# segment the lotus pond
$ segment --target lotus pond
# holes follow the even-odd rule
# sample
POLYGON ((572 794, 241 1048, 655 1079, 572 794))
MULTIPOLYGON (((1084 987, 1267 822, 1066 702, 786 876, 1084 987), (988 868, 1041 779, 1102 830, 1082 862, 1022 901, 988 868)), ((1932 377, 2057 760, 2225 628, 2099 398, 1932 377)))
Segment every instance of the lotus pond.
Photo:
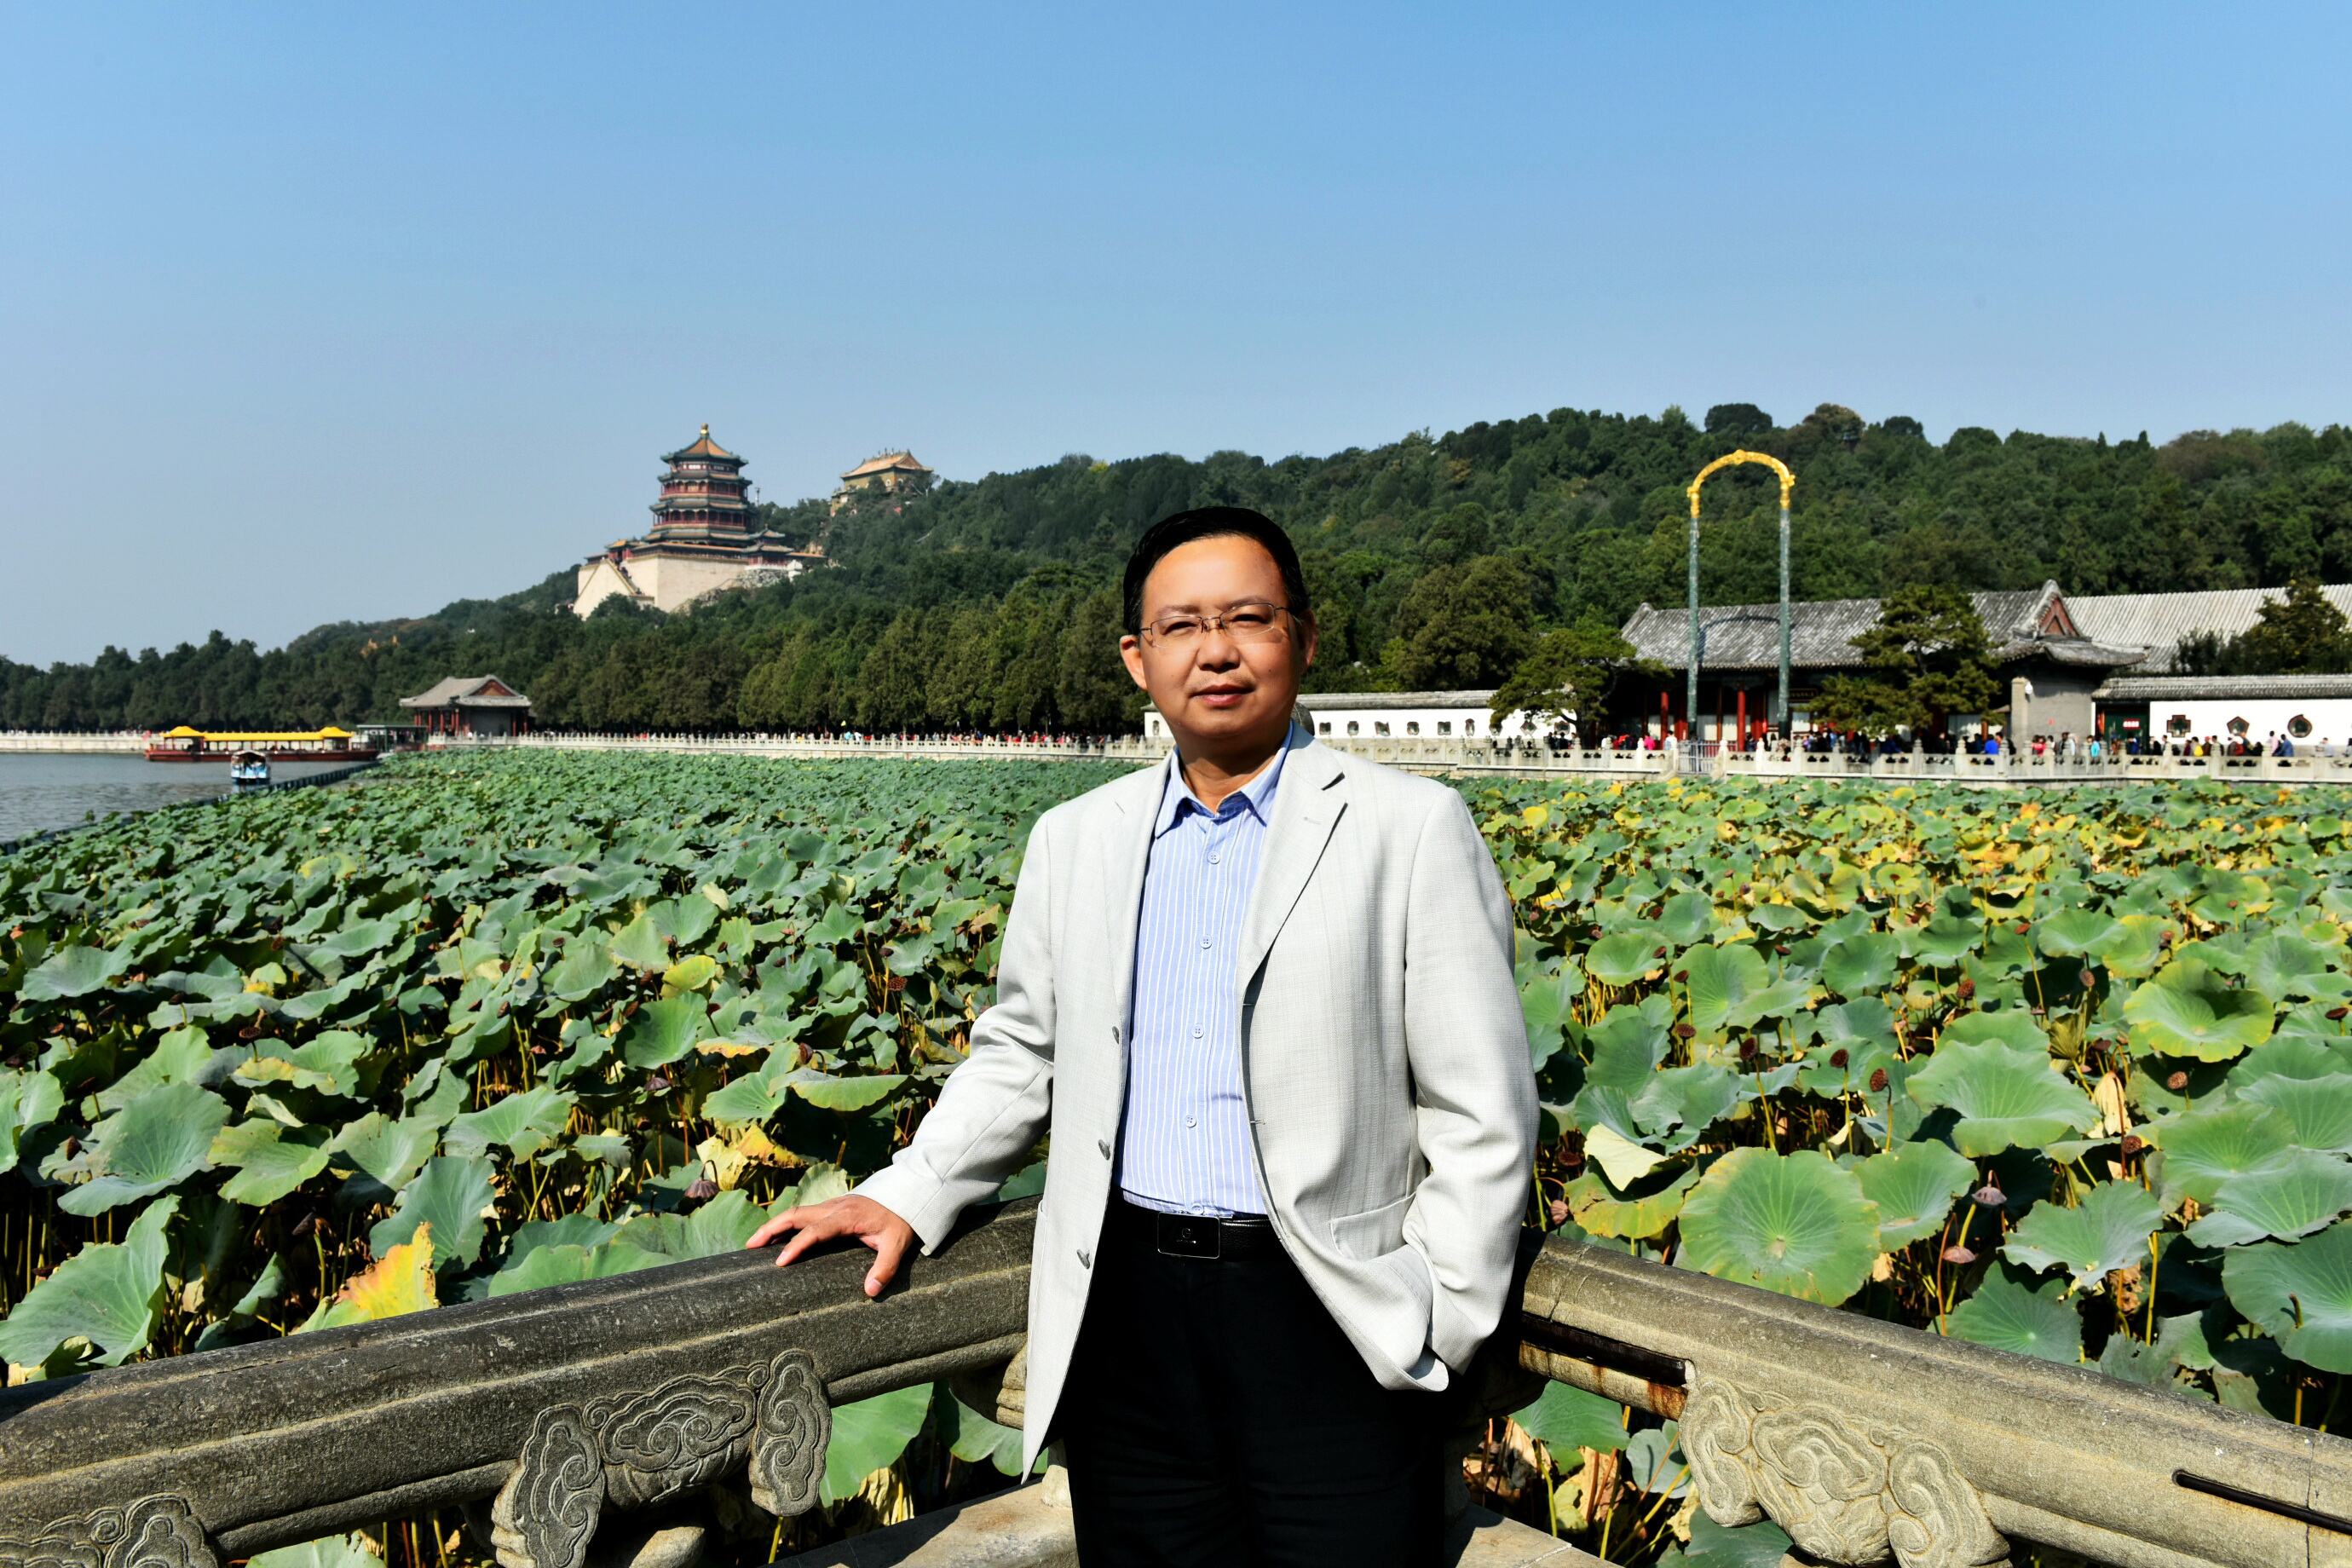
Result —
MULTIPOLYGON (((295 793, 121 822, 0 858, 0 1350, 14 1379, 40 1377, 651 1266, 736 1247, 774 1206, 839 1192, 905 1142, 985 1005, 1027 824, 1118 770, 1088 763, 833 763, 543 753, 525 757, 399 758, 354 788, 295 793)), ((2341 791, 2123 790, 2019 795, 1851 784, 1637 784, 1465 783, 1520 914, 1519 982, 1548 1120, 1532 1216, 1555 1229, 1780 1291, 2315 1426, 2333 1426, 2352 1358, 2352 801, 2341 791)), ((1556 1384, 1472 1462, 1491 1499, 1621 1560, 1741 1561, 1769 1547, 1770 1526, 1721 1532, 1694 1514, 1673 1428, 1556 1384)), ((782 1531, 739 1499, 719 1510, 740 1562, 963 1494, 1018 1463, 1011 1436, 939 1389, 908 1390, 840 1411, 822 1514, 782 1531)), ((465 1551, 430 1520, 352 1546, 422 1563, 465 1551)))

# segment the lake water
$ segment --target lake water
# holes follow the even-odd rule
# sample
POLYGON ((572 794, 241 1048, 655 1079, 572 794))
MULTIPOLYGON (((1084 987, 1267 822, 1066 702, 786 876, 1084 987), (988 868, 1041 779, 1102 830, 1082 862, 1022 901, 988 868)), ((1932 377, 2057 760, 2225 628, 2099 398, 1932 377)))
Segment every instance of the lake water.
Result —
MULTIPOLYGON (((227 763, 152 763, 131 754, 52 754, 0 752, 0 840, 81 823, 89 813, 103 817, 117 812, 140 812, 184 801, 215 799, 231 793, 227 763)), ((298 778, 347 763, 272 763, 273 780, 298 778)))

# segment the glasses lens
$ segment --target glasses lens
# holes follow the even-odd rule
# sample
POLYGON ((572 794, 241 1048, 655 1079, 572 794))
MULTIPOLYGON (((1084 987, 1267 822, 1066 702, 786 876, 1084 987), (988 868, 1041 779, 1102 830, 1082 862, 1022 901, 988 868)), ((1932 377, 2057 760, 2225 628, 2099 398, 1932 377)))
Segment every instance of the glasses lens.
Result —
POLYGON ((1184 616, 1170 616, 1152 623, 1150 630, 1156 642, 1182 642, 1198 636, 1202 628, 1202 623, 1197 617, 1184 616))
POLYGON ((1271 605, 1244 605, 1234 607, 1224 618, 1228 632, 1238 640, 1263 640, 1274 636, 1278 628, 1278 614, 1271 605))

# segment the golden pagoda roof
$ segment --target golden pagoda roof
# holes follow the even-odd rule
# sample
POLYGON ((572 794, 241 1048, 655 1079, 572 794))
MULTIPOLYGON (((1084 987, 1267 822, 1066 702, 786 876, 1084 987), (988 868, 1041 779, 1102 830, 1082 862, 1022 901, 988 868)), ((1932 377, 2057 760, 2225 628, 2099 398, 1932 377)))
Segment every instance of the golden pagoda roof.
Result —
POLYGON ((699 437, 693 443, 675 452, 665 455, 664 460, 672 462, 689 458, 712 458, 727 460, 736 460, 739 456, 724 449, 711 439, 707 423, 700 426, 699 437))
POLYGON ((880 454, 845 473, 842 478, 846 480, 889 471, 906 471, 928 473, 934 471, 912 458, 910 452, 902 450, 880 454))

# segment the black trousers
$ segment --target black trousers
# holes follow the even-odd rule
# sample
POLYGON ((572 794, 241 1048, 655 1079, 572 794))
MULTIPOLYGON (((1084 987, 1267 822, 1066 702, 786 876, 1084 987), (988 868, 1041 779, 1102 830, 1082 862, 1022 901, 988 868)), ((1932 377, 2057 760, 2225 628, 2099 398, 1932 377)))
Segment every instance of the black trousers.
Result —
POLYGON ((1444 1531, 1440 1445, 1454 1397, 1382 1388, 1286 1255, 1215 1261, 1169 1257, 1115 1212, 1098 1247, 1095 1279, 1057 1426, 1066 1444, 1078 1557, 1083 1568, 1427 1568, 1437 1562, 1444 1531))

